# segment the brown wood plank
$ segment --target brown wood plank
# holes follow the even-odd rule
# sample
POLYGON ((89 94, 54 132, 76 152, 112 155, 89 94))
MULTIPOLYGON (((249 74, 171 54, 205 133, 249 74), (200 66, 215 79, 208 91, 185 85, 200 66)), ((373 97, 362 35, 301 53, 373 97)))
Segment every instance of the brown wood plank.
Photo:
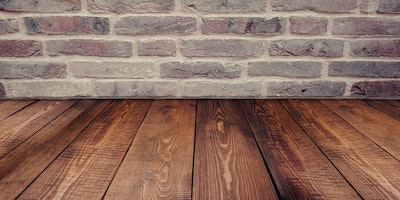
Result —
POLYGON ((377 110, 366 103, 360 100, 323 100, 322 103, 326 105, 337 114, 343 118, 353 126, 388 152, 399 160, 400 160, 400 122, 377 110))
POLYGON ((35 103, 27 107, 19 112, 8 118, 0 122, 0 159, 2 158, 42 128, 52 121, 75 103, 76 103, 76 100, 53 101, 54 100, 43 100, 35 103))
POLYGON ((191 100, 156 100, 151 107, 130 148, 106 194, 105 199, 190 199, 191 195, 192 171, 195 123, 195 101, 191 100))
POLYGON ((386 114, 392 118, 396 119, 396 120, 400 121, 400 104, 397 106, 396 106, 392 103, 388 101, 380 100, 363 100, 366 102, 370 105, 376 109, 377 109, 386 114))
POLYGON ((100 101, 82 100, 73 106, 34 135, 0 160, 0 184, 1 198, 6 200, 16 198, 65 148, 111 101, 100 101))
POLYGON ((2 100, 0 106, 0 121, 1 121, 12 115, 30 104, 34 102, 34 100, 2 100))
POLYGON ((358 195, 324 155, 300 127, 277 100, 258 100, 256 101, 242 101, 243 107, 258 144, 269 167, 276 184, 280 192, 282 199, 361 199, 358 195))
POLYGON ((101 199, 106 191, 126 152, 146 114, 150 106, 152 101, 148 100, 125 101, 115 101, 106 108, 74 141, 46 170, 18 199, 101 199))
POLYGON ((314 142, 324 153, 341 173, 358 192, 364 199, 400 199, 400 163, 393 157, 340 117, 319 101, 315 100, 291 100, 282 102, 292 116, 305 131, 314 142))
POLYGON ((269 174, 258 148, 255 140, 238 101, 230 100, 204 100, 198 102, 196 125, 196 141, 194 171, 193 198, 198 200, 209 199, 277 199, 277 195, 269 174))

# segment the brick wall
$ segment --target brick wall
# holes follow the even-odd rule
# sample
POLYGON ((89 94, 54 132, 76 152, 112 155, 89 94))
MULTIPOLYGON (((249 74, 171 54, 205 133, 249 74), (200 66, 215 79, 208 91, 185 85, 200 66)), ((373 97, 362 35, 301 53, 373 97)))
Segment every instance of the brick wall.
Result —
POLYGON ((287 97, 400 98, 400 0, 200 0, 8 0, 0 2, 0 98, 84 98, 88 97, 103 98, 210 98, 264 98, 287 97))

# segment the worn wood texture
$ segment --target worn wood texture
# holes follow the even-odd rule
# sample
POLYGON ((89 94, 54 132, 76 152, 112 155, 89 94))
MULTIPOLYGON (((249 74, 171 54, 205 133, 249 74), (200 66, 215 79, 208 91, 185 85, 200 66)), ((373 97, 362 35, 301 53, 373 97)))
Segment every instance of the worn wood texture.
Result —
POLYGON ((206 199, 277 199, 277 195, 267 170, 245 117, 238 101, 230 100, 225 101, 219 100, 204 100, 198 102, 196 125, 196 142, 194 168, 193 199, 201 200, 206 199))
POLYGON ((386 114, 392 118, 397 120, 400 121, 400 101, 396 102, 397 101, 385 101, 379 100, 381 101, 373 100, 365 100, 368 104, 381 111, 386 114))
POLYGON ((191 199, 192 174, 192 165, 194 142, 195 124, 195 101, 191 100, 156 100, 151 107, 132 144, 126 156, 108 190, 104 199, 191 199))
POLYGON ((0 103, 0 122, 5 119, 22 109, 35 101, 36 100, 1 100, 0 103))

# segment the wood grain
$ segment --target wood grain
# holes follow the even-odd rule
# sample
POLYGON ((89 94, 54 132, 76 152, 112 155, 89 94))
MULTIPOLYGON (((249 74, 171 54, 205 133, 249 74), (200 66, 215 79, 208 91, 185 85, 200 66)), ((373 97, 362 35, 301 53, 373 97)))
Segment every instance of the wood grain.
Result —
POLYGON ((130 148, 106 194, 105 199, 190 199, 191 195, 193 154, 195 125, 195 101, 191 100, 156 100, 151 107, 130 148))
POLYGON ((400 162, 393 157, 369 139, 363 134, 349 124, 323 104, 316 100, 291 100, 282 102, 292 116, 315 143, 348 181, 364 199, 400 199, 400 162))
POLYGON ((209 199, 276 199, 278 198, 269 174, 258 149, 254 138, 238 101, 230 100, 203 100, 198 102, 196 125, 196 141, 194 171, 193 198, 198 200, 209 199))
POLYGON ((281 195, 281 199, 361 199, 358 195, 312 141, 296 123, 294 120, 277 100, 259 100, 255 101, 242 101, 243 108, 256 138, 257 142, 270 169, 281 195))
POLYGON ((8 117, 22 109, 35 101, 36 100, 1 100, 0 103, 0 122, 2 121, 8 117))
POLYGON ((26 141, 13 151, 0 160, 0 184, 1 198, 6 200, 9 199, 14 199, 27 188, 28 185, 59 155, 94 118, 109 104, 109 101, 100 101, 82 100, 73 106, 26 141))
POLYGON ((397 120, 400 121, 400 104, 397 105, 394 103, 395 101, 374 100, 363 100, 366 102, 374 108, 379 110, 392 118, 397 120))
POLYGON ((115 101, 106 108, 74 141, 41 175, 22 195, 19 199, 101 199, 105 192, 121 162, 141 123, 151 104, 151 100, 142 101, 138 100, 134 101, 128 101, 115 101))

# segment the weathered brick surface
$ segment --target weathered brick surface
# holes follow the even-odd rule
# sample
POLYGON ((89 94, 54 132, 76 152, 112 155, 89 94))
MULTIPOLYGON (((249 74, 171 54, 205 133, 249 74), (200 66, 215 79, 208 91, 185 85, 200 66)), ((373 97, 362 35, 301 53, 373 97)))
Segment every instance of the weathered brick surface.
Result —
POLYGON ((263 53, 263 44, 260 42, 252 40, 240 40, 236 39, 228 40, 210 39, 208 40, 184 40, 182 46, 182 54, 187 57, 260 57, 263 53))
POLYGON ((321 35, 326 33, 327 31, 328 21, 326 18, 308 17, 291 17, 290 20, 290 32, 295 34, 312 35, 321 35))
POLYGON ((40 42, 33 40, 0 40, 0 57, 24 57, 37 56, 41 56, 42 54, 42 46, 40 42))
POLYGON ((257 97, 263 95, 262 90, 262 84, 259 82, 216 82, 194 81, 189 81, 184 83, 182 96, 187 98, 200 97, 204 98, 205 97, 224 97, 228 98, 249 97, 257 97))
POLYGON ((0 1, 0 11, 19 12, 30 12, 51 13, 59 13, 67 11, 77 11, 81 9, 81 1, 79 0, 4 0, 0 1))
POLYGON ((2 97, 6 96, 6 93, 3 83, 0 82, 0 97, 2 97))
POLYGON ((241 66, 234 64, 224 64, 216 62, 169 62, 165 63, 162 63, 160 67, 161 67, 161 77, 166 78, 199 78, 203 77, 208 78, 236 78, 240 77, 241 71, 241 66))
POLYGON ((81 61, 77 62, 69 62, 68 67, 74 77, 83 78, 108 78, 125 79, 123 78, 130 79, 128 78, 137 79, 150 78, 155 76, 155 68, 154 63, 148 62, 136 62, 132 63, 122 62, 94 62, 81 61))
POLYGON ((321 76, 321 71, 322 67, 321 63, 316 62, 297 61, 293 62, 250 62, 249 65, 248 74, 251 76, 275 76, 286 77, 307 78, 317 78, 321 76))
POLYGON ((265 11, 266 7, 266 0, 254 0, 250 1, 246 0, 205 0, 201 1, 195 0, 183 0, 183 5, 186 9, 186 11, 195 11, 209 13, 241 13, 256 12, 260 12, 265 11))
POLYGON ((126 17, 121 19, 117 22, 115 26, 115 30, 117 34, 126 35, 137 35, 160 34, 188 34, 192 33, 197 29, 196 20, 194 17, 183 17, 169 16, 165 17, 145 16, 137 16, 135 17, 126 17))
POLYGON ((109 57, 132 57, 132 44, 129 42, 114 41, 94 40, 88 40, 74 39, 72 40, 55 40, 47 42, 48 52, 49 56, 72 55, 90 56, 109 57))
POLYGON ((0 34, 15 33, 19 31, 18 23, 16 19, 0 19, 0 34))
POLYGON ((169 12, 174 9, 174 0, 122 0, 118 1, 114 0, 87 0, 88 4, 89 11, 95 13, 120 13, 118 14, 125 13, 158 13, 169 12))
POLYGON ((223 34, 227 33, 238 34, 263 35, 275 35, 280 34, 284 32, 285 22, 282 18, 275 17, 270 19, 262 18, 251 18, 243 17, 227 18, 203 18, 202 32, 205 34, 223 34))
POLYGON ((355 56, 366 57, 377 57, 381 56, 392 57, 400 57, 400 40, 367 40, 363 41, 354 41, 350 43, 351 47, 351 55, 355 56))
POLYGON ((365 81, 361 82, 354 83, 351 89, 351 94, 352 96, 373 97, 386 97, 399 98, 400 96, 400 81, 374 81, 372 82, 365 81))
POLYGON ((94 34, 103 35, 109 33, 110 27, 108 18, 100 17, 82 17, 76 16, 72 17, 62 16, 53 16, 49 17, 25 17, 24 20, 28 35, 29 34, 33 34, 66 35, 89 34, 94 34))
POLYGON ((309 10, 318 12, 339 13, 343 13, 350 12, 356 9, 357 7, 358 0, 332 0, 328 1, 324 0, 271 0, 272 4, 273 10, 282 11, 292 11, 309 10))
POLYGON ((329 71, 329 76, 345 76, 360 77, 393 78, 400 78, 400 62, 373 62, 365 61, 345 62, 341 62, 337 61, 330 64, 329 71))
POLYGON ((338 35, 400 35, 400 19, 373 18, 371 17, 350 17, 346 18, 339 18, 334 20, 333 29, 333 34, 338 35))
POLYGON ((176 41, 174 40, 147 40, 143 41, 138 41, 138 52, 139 56, 175 56, 176 54, 176 41))
POLYGON ((339 57, 343 56, 344 42, 337 40, 327 40, 323 39, 311 40, 304 40, 298 39, 300 40, 286 40, 272 41, 270 45, 269 52, 270 50, 270 55, 275 56, 304 56, 325 57, 339 57))
POLYGON ((131 97, 138 98, 143 98, 166 97, 175 97, 180 96, 181 85, 174 81, 113 81, 96 81, 95 84, 96 92, 97 96, 102 97, 123 97, 127 98, 131 97))
POLYGON ((378 13, 392 14, 396 14, 400 13, 400 1, 398 0, 380 0, 379 2, 378 13))
POLYGON ((290 96, 303 97, 301 96, 308 97, 330 97, 343 96, 345 92, 346 84, 345 82, 336 82, 322 81, 304 82, 300 82, 289 81, 285 82, 275 82, 267 83, 267 96, 285 97, 290 96))
POLYGON ((47 62, 0 62, 0 79, 25 79, 40 78, 44 79, 57 78, 64 78, 67 76, 66 67, 65 63, 47 62))

